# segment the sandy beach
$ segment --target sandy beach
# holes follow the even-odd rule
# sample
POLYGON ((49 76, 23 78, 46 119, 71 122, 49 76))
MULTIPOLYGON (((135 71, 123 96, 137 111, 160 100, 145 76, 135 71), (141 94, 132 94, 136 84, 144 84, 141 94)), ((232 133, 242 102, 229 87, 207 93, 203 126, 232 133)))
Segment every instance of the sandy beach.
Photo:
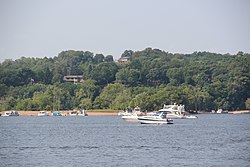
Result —
MULTIPOLYGON (((103 111, 101 110, 95 110, 91 111, 92 110, 88 111, 87 112, 88 116, 118 116, 118 113, 119 111, 116 112, 112 111, 109 112, 108 110, 103 111)), ((39 111, 18 111, 19 115, 22 116, 38 116, 39 111)), ((238 111, 231 111, 226 114, 250 114, 250 110, 242 110, 238 111)), ((60 111, 63 116, 70 116, 70 112, 73 110, 64 110, 60 111)), ((204 112, 202 113, 199 114, 210 114, 212 113, 204 112)), ((1 115, 3 115, 5 111, 1 111, 3 112, 0 112, 1 115)), ((48 111, 49 115, 51 115, 51 111, 48 111)))
MULTIPOLYGON (((103 112, 99 111, 101 112, 91 111, 89 112, 87 111, 88 116, 117 116, 117 113, 115 112, 103 112)), ((39 112, 40 111, 19 111, 17 112, 21 115, 19 116, 37 116, 39 112)), ((68 110, 66 111, 60 111, 63 116, 69 116, 69 114, 71 111, 72 110, 68 110)), ((5 111, 3 111, 1 112, 0 112, 3 116, 4 112, 5 111)), ((51 111, 48 111, 49 114, 51 114, 51 111)))

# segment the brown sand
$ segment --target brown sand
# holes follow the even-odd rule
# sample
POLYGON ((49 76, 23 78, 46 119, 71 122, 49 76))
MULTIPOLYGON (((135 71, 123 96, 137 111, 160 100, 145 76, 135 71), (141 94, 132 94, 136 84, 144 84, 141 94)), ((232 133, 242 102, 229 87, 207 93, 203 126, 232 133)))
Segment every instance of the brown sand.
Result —
MULTIPOLYGON (((117 113, 115 112, 89 112, 87 111, 88 116, 117 116, 117 113)), ((17 112, 21 115, 19 116, 37 116, 39 112, 40 111, 19 111, 17 112)), ((70 111, 60 111, 63 116, 69 116, 70 111)), ((5 111, 3 111, 1 112, 0 112, 3 116, 4 112, 5 111)), ((51 111, 48 111, 49 115, 51 115, 51 111)))

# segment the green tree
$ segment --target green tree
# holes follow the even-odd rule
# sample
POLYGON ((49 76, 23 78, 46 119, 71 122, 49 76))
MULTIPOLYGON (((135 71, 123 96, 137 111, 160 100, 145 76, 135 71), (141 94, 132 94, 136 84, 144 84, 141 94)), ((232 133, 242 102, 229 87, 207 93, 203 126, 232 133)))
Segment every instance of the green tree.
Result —
POLYGON ((132 97, 132 95, 130 91, 127 88, 123 88, 123 91, 118 94, 117 94, 116 98, 112 101, 111 108, 114 109, 119 109, 119 110, 127 108, 132 97))
POLYGON ((94 62, 96 63, 100 63, 104 61, 104 55, 102 54, 96 54, 94 57, 94 62))
POLYGON ((127 57, 132 58, 133 53, 135 53, 131 50, 125 50, 123 54, 122 53, 121 57, 127 57))
POLYGON ((105 63, 96 64, 98 65, 94 66, 93 70, 91 72, 91 79, 96 80, 97 82, 97 84, 104 85, 108 84, 109 83, 110 83, 115 80, 115 75, 118 70, 118 69, 117 65, 113 62, 103 62, 105 63))
POLYGON ((116 83, 114 84, 109 84, 105 87, 104 88, 101 93, 100 96, 97 97, 94 102, 94 108, 106 109, 111 108, 111 105, 112 103, 116 98, 119 94, 119 93, 123 92, 125 88, 124 85, 116 83))
POLYGON ((0 97, 2 97, 6 95, 8 88, 5 84, 1 83, 0 84, 0 97))
POLYGON ((28 111, 35 110, 37 109, 35 108, 34 107, 33 102, 31 98, 27 98, 25 99, 17 99, 15 109, 20 110, 28 111))
POLYGON ((127 84, 131 86, 134 86, 138 84, 139 83, 140 75, 140 71, 136 69, 132 69, 124 68, 120 70, 116 73, 116 80, 119 82, 127 84))
POLYGON ((250 109, 250 98, 247 98, 247 100, 245 102, 246 109, 250 109))
POLYGON ((83 108, 88 109, 86 110, 92 109, 92 103, 91 99, 87 98, 82 98, 80 101, 79 108, 83 108))
POLYGON ((172 68, 168 70, 167 73, 167 77, 169 78, 170 82, 172 85, 176 85, 176 86, 180 85, 185 82, 184 76, 182 70, 178 68, 172 68))
POLYGON ((113 56, 111 55, 107 55, 104 59, 105 62, 113 62, 114 60, 113 61, 113 56))
POLYGON ((14 98, 10 96, 11 97, 7 97, 7 98, 3 103, 1 107, 3 108, 1 109, 5 111, 6 110, 10 110, 15 109, 16 103, 16 99, 14 99, 14 98))

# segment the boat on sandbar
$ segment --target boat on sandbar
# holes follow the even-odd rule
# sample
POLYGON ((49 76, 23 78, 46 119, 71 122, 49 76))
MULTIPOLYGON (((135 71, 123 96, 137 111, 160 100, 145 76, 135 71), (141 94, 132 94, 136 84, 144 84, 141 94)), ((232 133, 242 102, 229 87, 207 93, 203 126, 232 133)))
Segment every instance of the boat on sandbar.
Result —
POLYGON ((87 110, 82 109, 78 110, 74 109, 74 110, 69 112, 69 116, 88 116, 88 115, 86 111, 87 110))
POLYGON ((53 113, 52 111, 52 116, 62 116, 61 112, 59 111, 54 111, 53 113))
POLYGON ((14 111, 7 111, 1 116, 19 116, 19 113, 18 112, 13 110, 14 111))
POLYGON ((78 114, 79 113, 75 110, 72 111, 68 114, 71 116, 77 116, 78 114))
POLYGON ((78 116, 88 116, 87 112, 85 111, 87 110, 81 109, 80 110, 78 114, 78 116))
POLYGON ((38 116, 49 116, 49 113, 45 111, 39 111, 38 116))

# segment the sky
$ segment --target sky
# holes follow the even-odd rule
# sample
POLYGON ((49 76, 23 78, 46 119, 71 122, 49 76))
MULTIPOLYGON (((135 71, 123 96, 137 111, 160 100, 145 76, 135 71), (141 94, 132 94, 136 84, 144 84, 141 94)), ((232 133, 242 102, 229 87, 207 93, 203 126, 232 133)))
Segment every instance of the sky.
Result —
POLYGON ((96 54, 113 55, 117 60, 125 50, 139 51, 149 47, 163 50, 167 52, 176 53, 192 53, 196 51, 205 51, 226 54, 226 53, 235 54, 239 51, 250 53, 250 0, 0 0, 0 63, 6 59, 10 59, 14 60, 23 57, 53 57, 58 55, 61 51, 72 50, 90 51, 96 54))

